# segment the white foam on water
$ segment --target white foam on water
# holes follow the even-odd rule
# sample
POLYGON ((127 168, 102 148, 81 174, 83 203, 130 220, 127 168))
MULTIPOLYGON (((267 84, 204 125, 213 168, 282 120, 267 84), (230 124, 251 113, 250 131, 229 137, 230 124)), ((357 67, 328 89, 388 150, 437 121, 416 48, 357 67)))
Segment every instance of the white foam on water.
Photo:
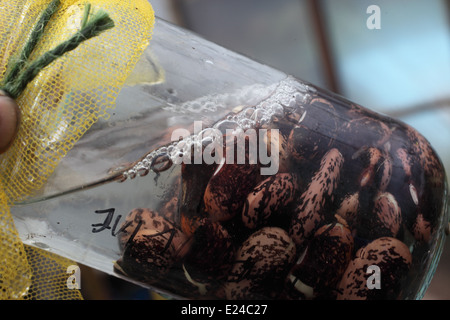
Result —
POLYGON ((189 164, 192 150, 202 150, 203 146, 212 144, 216 146, 222 145, 223 135, 229 130, 237 131, 241 130, 256 129, 268 124, 272 121, 274 117, 282 118, 287 111, 302 107, 310 101, 315 89, 289 76, 279 83, 269 86, 256 85, 244 88, 235 94, 230 94, 207 96, 178 105, 173 105, 169 107, 171 111, 178 113, 192 113, 213 112, 224 105, 241 106, 240 111, 230 114, 224 119, 218 122, 211 127, 177 141, 153 151, 148 154, 132 168, 124 172, 122 181, 144 175, 153 170, 152 166, 156 160, 162 160, 176 164, 184 162, 189 164))

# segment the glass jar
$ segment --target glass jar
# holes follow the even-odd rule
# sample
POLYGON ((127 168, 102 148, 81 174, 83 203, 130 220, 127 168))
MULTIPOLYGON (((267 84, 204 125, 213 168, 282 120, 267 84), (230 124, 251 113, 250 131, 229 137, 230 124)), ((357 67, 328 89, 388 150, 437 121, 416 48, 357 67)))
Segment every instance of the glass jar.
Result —
POLYGON ((102 271, 177 298, 210 299, 421 299, 428 286, 442 251, 448 219, 446 175, 439 157, 423 136, 402 122, 368 110, 339 96, 223 48, 157 18, 152 40, 118 98, 108 120, 101 120, 91 128, 60 163, 51 177, 39 192, 10 208, 23 243, 46 249, 102 271))

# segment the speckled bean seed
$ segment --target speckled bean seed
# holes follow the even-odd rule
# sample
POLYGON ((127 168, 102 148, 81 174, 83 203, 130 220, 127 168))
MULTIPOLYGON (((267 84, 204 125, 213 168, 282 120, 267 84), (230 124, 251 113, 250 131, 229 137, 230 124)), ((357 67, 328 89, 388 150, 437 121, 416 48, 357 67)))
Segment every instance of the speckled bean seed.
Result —
POLYGON ((289 219, 288 211, 289 207, 295 199, 298 189, 297 176, 286 173, 279 173, 268 178, 262 182, 252 190, 246 199, 242 213, 242 219, 245 226, 252 229, 267 225, 271 222, 274 222, 270 225, 283 225, 285 220, 289 219))
POLYGON ((316 231, 300 261, 293 267, 289 275, 287 284, 291 287, 290 292, 296 292, 300 297, 308 299, 317 298, 326 298, 331 299, 335 297, 335 289, 350 261, 353 253, 354 242, 350 229, 339 223, 333 223, 322 226, 316 231))
POLYGON ((298 247, 302 245, 305 240, 310 237, 317 228, 322 224, 325 219, 326 209, 327 205, 333 200, 334 195, 333 193, 337 186, 339 180, 340 172, 344 159, 342 155, 337 149, 333 148, 325 154, 322 159, 320 168, 315 174, 307 189, 302 195, 300 199, 300 203, 293 213, 293 218, 290 227, 289 234, 292 238, 298 247))
POLYGON ((398 284, 406 275, 412 262, 412 257, 408 248, 404 243, 397 239, 389 237, 383 237, 373 241, 366 246, 358 250, 355 258, 351 261, 344 274, 338 286, 338 300, 362 300, 385 299, 395 299, 399 292, 398 284), (376 275, 369 268, 374 266, 379 269, 379 288, 375 287, 376 275), (373 276, 374 282, 371 281, 373 276))
POLYGON ((284 278, 294 262, 296 252, 296 248, 294 242, 290 238, 285 230, 275 227, 264 227, 251 235, 242 245, 237 251, 235 260, 224 287, 227 299, 257 299, 263 297, 276 298, 281 291, 284 283, 284 278))

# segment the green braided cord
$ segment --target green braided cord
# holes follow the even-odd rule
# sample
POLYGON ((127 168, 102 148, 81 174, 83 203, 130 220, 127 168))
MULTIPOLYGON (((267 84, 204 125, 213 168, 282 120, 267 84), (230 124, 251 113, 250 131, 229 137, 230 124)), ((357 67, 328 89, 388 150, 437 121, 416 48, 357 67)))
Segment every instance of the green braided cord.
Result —
POLYGON ((16 99, 21 94, 28 84, 30 82, 38 75, 41 70, 66 53, 73 50, 85 41, 96 36, 105 31, 114 27, 114 22, 105 11, 100 10, 90 19, 88 19, 90 9, 90 5, 85 7, 85 14, 83 15, 82 28, 67 40, 57 46, 44 54, 28 65, 28 67, 24 70, 15 78, 8 82, 6 82, 2 89, 14 99, 16 99))
POLYGON ((86 25, 88 21, 89 16, 91 8, 91 4, 89 3, 88 2, 85 6, 85 8, 81 23, 81 28, 84 28, 86 25))
POLYGON ((47 7, 42 14, 39 20, 36 25, 33 29, 29 39, 23 49, 17 62, 5 78, 3 83, 9 83, 13 81, 22 70, 32 52, 37 44, 40 40, 44 32, 45 27, 53 15, 56 11, 60 3, 60 0, 53 0, 47 7))

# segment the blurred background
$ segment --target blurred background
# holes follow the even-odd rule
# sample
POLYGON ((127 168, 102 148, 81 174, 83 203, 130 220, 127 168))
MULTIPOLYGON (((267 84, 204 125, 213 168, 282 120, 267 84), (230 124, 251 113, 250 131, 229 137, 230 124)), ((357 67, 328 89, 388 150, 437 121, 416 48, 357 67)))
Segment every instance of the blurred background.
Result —
MULTIPOLYGON (((276 0, 150 0, 158 17, 195 32, 206 39, 323 88, 330 90, 368 108, 397 118, 413 126, 427 138, 441 157, 447 172, 450 172, 450 78, 450 0, 442 0, 276 0), (369 10, 375 5, 379 12, 369 10), (379 19, 373 19, 378 12, 379 19)), ((142 288, 82 266, 82 290, 85 299, 159 299, 159 296, 142 288)), ((450 237, 448 237, 440 263, 424 299, 450 300, 450 237)))

